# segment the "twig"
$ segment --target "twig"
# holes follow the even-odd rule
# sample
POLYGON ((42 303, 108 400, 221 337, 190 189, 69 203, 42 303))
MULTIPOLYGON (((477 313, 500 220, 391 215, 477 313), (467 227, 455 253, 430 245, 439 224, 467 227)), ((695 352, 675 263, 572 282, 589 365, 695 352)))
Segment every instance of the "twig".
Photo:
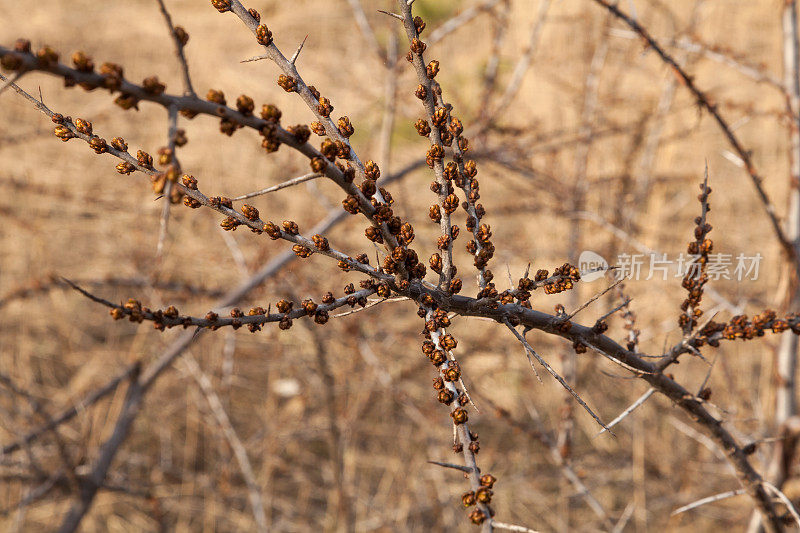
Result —
POLYGON ((764 480, 763 485, 779 499, 786 507, 798 526, 800 526, 800 515, 792 502, 780 489, 768 482, 764 480))
POLYGON ((545 368, 570 394, 592 417, 599 425, 614 435, 602 421, 585 402, 559 374, 540 356, 533 349, 525 338, 505 319, 504 323, 524 346, 527 352, 534 356, 545 368))
POLYGON ((475 18, 481 13, 492 9, 502 0, 488 0, 470 7, 464 10, 455 16, 445 21, 439 26, 431 31, 427 43, 430 46, 439 42, 451 33, 462 27, 475 18))
MULTIPOLYGON (((156 261, 160 260, 162 256, 164 244, 167 236, 170 212, 170 208, 172 204, 172 193, 174 182, 167 180, 165 184, 164 195, 164 201, 161 214, 159 235, 156 256, 156 261)), ((180 175, 180 164, 175 153, 177 128, 178 111, 176 106, 170 106, 168 113, 169 126, 168 133, 168 149, 170 152, 173 163, 176 167, 176 172, 180 175)))
POLYGON ((6 80, 4 82, 0 87, 0 94, 2 94, 7 88, 11 86, 22 77, 25 73, 25 71, 20 71, 15 74, 6 80))
POLYGON ((243 477, 247 486, 250 502, 256 525, 257 531, 262 532, 268 531, 267 521, 262 500, 262 496, 246 449, 233 426, 227 413, 209 378, 202 370, 192 355, 187 353, 181 360, 200 388, 229 445, 233 451, 243 477))
POLYGON ((232 198, 232 201, 239 201, 259 196, 297 185, 301 183, 321 177, 323 174, 313 172, 290 179, 276 185, 272 186, 256 191, 232 198))
MULTIPOLYGON (((428 121, 435 115, 437 106, 434 82, 428 75, 423 53, 424 47, 412 47, 417 50, 411 52, 411 62, 416 73, 419 85, 424 91, 422 102, 428 121)), ((444 146, 439 128, 431 127, 429 137, 431 148, 429 153, 437 152, 440 156, 430 158, 429 164, 432 166, 438 187, 438 205, 443 208, 447 204, 448 192, 450 184, 444 175, 444 166, 443 162, 444 146)), ((439 276, 439 287, 448 290, 451 281, 453 261, 452 254, 453 249, 451 215, 448 209, 442 209, 439 222, 441 238, 446 239, 448 244, 442 248, 441 272, 439 276)), ((403 20, 403 24, 409 44, 420 40, 412 14, 410 4, 402 0, 398 0, 398 4, 403 20)))
POLYGON ((706 497, 681 507, 671 512, 669 516, 674 516, 707 504, 711 503, 747 493, 744 489, 737 489, 706 497))
POLYGON ((492 524, 495 528, 524 533, 538 533, 538 531, 522 526, 509 524, 492 520, 492 524))
MULTIPOLYGON (((632 413, 636 409, 647 401, 647 399, 655 393, 657 389, 650 388, 641 396, 633 403, 628 407, 619 415, 609 423, 607 425, 608 429, 609 428, 613 427, 619 423, 632 413)), ((598 436, 606 431, 606 429, 602 429, 598 434, 598 436)))
POLYGON ((385 14, 393 18, 395 18, 402 21, 404 19, 401 15, 383 10, 378 10, 378 12, 385 14))
MULTIPOLYGON (((613 289, 625 280, 621 279, 616 281, 612 284, 603 290, 597 293, 584 303, 582 304, 572 312, 566 316, 564 320, 570 320, 580 312, 590 305, 595 301, 613 289)), ((609 316, 615 312, 615 310, 610 311, 612 312, 606 314, 601 320, 609 316)))
POLYGON ((376 292, 375 288, 363 289, 352 294, 341 297, 328 304, 319 304, 315 312, 310 314, 305 308, 296 309, 286 313, 269 313, 227 317, 214 316, 198 317, 187 315, 166 316, 160 311, 153 312, 142 308, 116 304, 92 294, 64 277, 65 282, 69 284, 77 291, 91 300, 114 310, 116 315, 130 317, 135 321, 145 320, 154 322, 167 328, 193 326, 203 328, 217 328, 229 326, 237 329, 242 326, 259 326, 269 323, 278 323, 288 319, 294 319, 304 317, 311 317, 322 312, 327 312, 350 304, 355 300, 365 299, 376 292))
POLYGON ((597 319, 597 322, 603 322, 611 316, 623 308, 627 308, 632 301, 632 298, 627 298, 617 306, 613 308, 597 319))
POLYGON ((362 308, 358 308, 347 311, 333 315, 329 318, 339 318, 347 316, 364 311, 370 308, 378 305, 385 302, 395 302, 406 301, 410 299, 406 297, 399 297, 397 298, 383 298, 374 300, 370 300, 367 305, 362 308))
MULTIPOLYGON (((444 330, 440 327, 430 331, 430 338, 436 349, 449 356, 449 363, 439 365, 438 373, 445 391, 450 392, 451 398, 449 404, 450 412, 453 419, 454 440, 456 446, 454 450, 461 452, 465 466, 471 470, 467 475, 472 490, 475 494, 482 489, 483 485, 476 457, 477 449, 473 449, 474 441, 473 435, 467 422, 466 412, 460 407, 467 402, 462 402, 462 395, 466 395, 467 401, 471 401, 467 395, 461 379, 459 381, 464 392, 460 390, 451 378, 446 373, 451 364, 455 362, 450 350, 442 342, 444 330), (455 417, 459 414, 465 415, 463 419, 457 422, 455 417)), ((478 501, 475 513, 482 515, 478 523, 482 523, 482 529, 484 533, 492 533, 492 513, 487 502, 478 501)), ((428 306, 425 317, 426 321, 431 321, 434 316, 434 310, 428 306)), ((401 9, 406 7, 402 0, 397 0, 401 5, 401 9)), ((403 16, 409 16, 406 11, 403 16)))
POLYGON ((83 518, 90 508, 98 490, 103 484, 113 460, 128 435, 141 407, 145 388, 139 378, 139 366, 131 376, 131 381, 123 405, 112 434, 103 444, 91 470, 88 476, 82 480, 82 485, 78 501, 74 503, 58 530, 61 533, 71 533, 77 530, 83 518))
POLYGON ((173 39, 175 45, 177 57, 181 66, 184 84, 184 94, 194 96, 196 95, 192 85, 187 61, 184 52, 184 48, 185 44, 174 26, 170 15, 163 0, 158 0, 159 7, 169 31, 173 39))
MULTIPOLYGON (((378 42, 373 29, 369 22, 361 4, 360 0, 347 0, 353 12, 353 15, 360 32, 369 46, 375 53, 381 62, 387 62, 387 55, 378 42)), ((391 59, 388 64, 392 64, 391 59)))
MULTIPOLYGON (((155 281, 145 278, 134 278, 110 277, 94 279, 88 278, 73 280, 79 285, 87 285, 99 287, 114 287, 137 288, 151 287, 155 289, 169 291, 184 292, 195 295, 218 297, 225 292, 219 289, 207 288, 177 281, 155 281)), ((8 293, 0 299, 0 309, 14 301, 30 298, 40 294, 45 294, 56 289, 67 289, 72 288, 57 277, 47 279, 27 284, 8 293)))
POLYGON ((531 28, 529 40, 527 46, 518 59, 506 88, 492 112, 487 118, 496 120, 514 99, 521 87, 525 75, 529 69, 540 39, 550 5, 550 0, 540 0, 536 16, 531 28))

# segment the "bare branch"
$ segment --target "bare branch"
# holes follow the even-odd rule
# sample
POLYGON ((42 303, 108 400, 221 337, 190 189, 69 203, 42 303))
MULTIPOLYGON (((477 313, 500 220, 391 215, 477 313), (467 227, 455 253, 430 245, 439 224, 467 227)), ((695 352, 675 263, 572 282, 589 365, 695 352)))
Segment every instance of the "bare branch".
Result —
MULTIPOLYGON (((614 427, 632 413, 636 409, 645 403, 649 397, 653 395, 657 390, 651 387, 647 391, 628 407, 619 415, 609 423, 607 425, 608 428, 614 427)), ((597 434, 599 435, 605 432, 607 429, 603 429, 597 434)))
POLYGON ((61 525, 58 533, 71 533, 77 530, 82 520, 92 505, 95 496, 103 484, 114 458, 130 432, 133 424, 140 411, 143 399, 144 391, 143 383, 139 379, 139 366, 131 376, 131 383, 127 391, 123 405, 112 434, 104 443, 89 475, 81 480, 82 484, 79 500, 74 503, 61 525))
POLYGON ((493 520, 492 524, 495 528, 500 529, 517 532, 526 533, 538 533, 537 531, 523 526, 509 524, 493 520))
POLYGON ((181 66, 184 84, 184 94, 187 95, 195 96, 195 92, 192 85, 187 61, 184 52, 184 48, 188 39, 188 35, 182 27, 176 28, 173 24, 171 16, 165 5, 164 0, 157 0, 161 12, 175 45, 177 57, 181 66))
POLYGON ((536 353, 525 338, 506 320, 504 323, 524 346, 527 352, 534 356, 539 362, 573 397, 590 415, 601 427, 613 434, 609 429, 587 404, 553 368, 540 356, 536 353))
POLYGON ((669 516, 673 516, 688 511, 707 504, 712 503, 747 493, 744 489, 737 489, 735 490, 728 491, 707 497, 696 501, 681 507, 673 511, 669 516))
POLYGON ((267 521, 263 505, 261 493, 245 447, 232 424, 209 378, 202 370, 192 355, 187 355, 181 360, 202 391, 214 416, 233 452, 248 488, 249 497, 258 532, 264 532, 268 531, 267 521))
POLYGON ((369 46, 374 52, 381 62, 387 62, 387 55, 379 44, 372 27, 369 22, 361 4, 361 0, 347 0, 353 12, 353 16, 360 31, 369 46))
POLYGON ((272 186, 253 192, 242 195, 231 199, 233 201, 239 201, 259 196, 290 187, 321 177, 322 174, 313 172, 290 179, 276 185, 272 186))
POLYGON ((432 31, 429 36, 427 44, 431 46, 439 42, 451 33, 464 26, 483 12, 493 9, 501 0, 486 0, 462 11, 444 22, 432 31))

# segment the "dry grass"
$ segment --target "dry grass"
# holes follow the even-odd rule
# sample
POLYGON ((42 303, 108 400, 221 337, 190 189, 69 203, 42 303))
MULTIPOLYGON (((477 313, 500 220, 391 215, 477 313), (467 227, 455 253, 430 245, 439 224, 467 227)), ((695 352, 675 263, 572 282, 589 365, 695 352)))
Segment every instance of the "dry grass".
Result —
MULTIPOLYGON (((357 531, 431 531, 468 528, 458 499, 466 486, 460 474, 427 464, 427 460, 451 460, 449 419, 431 393, 432 369, 419 351, 419 325, 413 303, 385 304, 312 330, 298 324, 288 333, 269 326, 261 333, 218 331, 190 350, 212 381, 253 463, 271 528, 275 531, 334 530, 348 524, 357 531), (341 437, 332 444, 322 358, 333 380, 333 418, 341 437)), ((679 87, 653 168, 654 183, 638 205, 625 187, 637 181, 642 136, 652 129, 659 96, 672 74, 614 21, 608 36, 605 13, 589 2, 554 2, 534 62, 514 103, 498 123, 523 129, 517 137, 492 133, 479 148, 505 148, 548 177, 543 184, 489 162, 481 163, 482 193, 498 251, 493 266, 500 290, 507 288, 506 264, 516 280, 528 264, 551 269, 568 258, 568 198, 552 193, 571 185, 588 66, 600 39, 609 39, 589 157, 587 210, 614 222, 630 216, 630 230, 647 246, 677 256, 691 237, 697 187, 707 160, 711 178, 713 235, 718 252, 764 254, 758 281, 715 281, 710 285, 751 314, 777 304, 782 260, 747 175, 722 155, 729 147, 717 128, 679 87)), ((70 278, 147 277, 224 289, 243 277, 211 212, 175 208, 163 261, 155 261, 160 209, 142 177, 116 175, 111 158, 96 156, 77 143, 55 143, 49 122, 10 91, 0 95, 0 296, 54 273, 70 278)), ((194 379, 180 363, 148 395, 144 413, 113 466, 109 482, 126 490, 101 492, 84 524, 85 531, 240 531, 254 528, 245 486, 230 449, 194 379)), ((498 417, 481 397, 507 409, 522 426, 536 432, 529 413, 535 407, 551 431, 558 426, 564 393, 549 376, 538 383, 514 338, 491 323, 469 318, 454 318, 465 377, 482 414, 472 416, 482 444, 480 464, 498 478, 495 500, 499 519, 546 531, 595 530, 600 523, 561 476, 538 439, 498 417)), ((675 426, 691 423, 664 398, 654 397, 611 436, 595 437, 598 427, 578 410, 572 464, 612 516, 619 517, 632 500, 638 505, 627 530, 701 531, 743 526, 752 509, 743 495, 670 519, 670 512, 686 502, 739 487, 724 460, 675 426)), ((179 332, 157 333, 147 324, 113 323, 102 309, 73 292, 57 290, 0 308, 0 369, 54 414, 137 359, 156 357, 179 332)), ((31 6, 0 0, 0 45, 23 36, 67 54, 80 48, 100 61, 118 61, 133 81, 156 73, 173 93, 181 92, 179 72, 155 1, 104 2, 43 0, 31 6)), ((386 73, 357 30, 347 3, 310 0, 295 4, 255 2, 285 51, 310 34, 298 66, 356 126, 355 145, 364 160, 376 156, 386 73)), ((197 92, 221 88, 231 100, 241 93, 281 106, 285 125, 311 120, 301 101, 275 87, 276 69, 268 62, 240 64, 259 50, 239 22, 193 0, 168 1, 174 20, 189 31, 188 58, 197 92)), ((788 189, 787 137, 782 94, 702 56, 690 67, 698 85, 710 93, 751 153, 781 214, 788 189)), ((252 130, 221 137, 213 119, 200 117, 184 123, 190 143, 180 151, 181 164, 215 194, 240 195, 306 172, 307 164, 288 149, 266 156, 252 130)), ((758 343, 730 343, 707 355, 717 360, 709 382, 716 404, 741 442, 772 434, 773 351, 778 339, 769 336, 758 343)), ((154 152, 166 142, 166 113, 144 102, 138 111, 120 112, 105 92, 63 91, 61 80, 33 73, 20 82, 58 112, 90 119, 103 137, 124 136, 131 146, 154 152)), ((695 34, 704 42, 729 48, 781 78, 780 1, 704 3, 695 34)), ((468 127, 480 111, 481 78, 491 40, 491 18, 483 15, 427 52, 442 62, 441 84, 468 127)), ((88 465, 112 427, 125 395, 123 389, 47 437, 34 456, 45 472, 62 468, 57 442, 62 442, 74 465, 88 465)), ((678 278, 626 283, 649 354, 678 341, 677 310, 683 295, 678 278)), ((578 392, 608 421, 647 389, 592 353, 579 357, 578 392)), ((315 297, 359 280, 315 258, 295 263, 250 296, 243 308, 287 297, 315 297)), ((16 481, 0 484, 1 529, 38 530, 59 522, 69 505, 72 488, 68 480, 19 515, 14 507, 33 484, 16 481)), ((292 218, 308 229, 343 195, 320 180, 259 199, 254 205, 274 219, 292 218)), ((384 174, 422 156, 427 145, 410 127, 422 111, 412 93, 417 81, 403 60, 392 161, 384 174)), ((400 215, 414 223, 420 248, 432 251, 437 229, 426 221, 431 174, 423 168, 392 187, 400 215)), ((688 24, 692 1, 636 3, 641 21, 665 42, 688 24)), ((114 301, 134 296, 153 307, 174 303, 194 315, 204 314, 214 299, 159 290, 102 288, 95 291, 114 301)), ((0 387, 0 441, 9 442, 39 423, 25 400, 0 387)), ((505 84, 536 12, 527 2, 512 2, 511 24, 501 57, 500 83, 505 84)), ((231 235, 251 272, 285 249, 284 245, 239 231, 231 235)), ((608 256, 635 250, 596 224, 583 223, 583 247, 608 256)), ((364 250, 362 223, 350 218, 328 236, 350 253, 364 250)), ((688 359, 673 371, 691 390, 699 386, 708 371, 703 361, 688 359)), ((459 3, 417 1, 431 28, 455 13, 459 3)), ((538 352, 555 363, 570 346, 543 334, 530 335, 538 352)), ((382 43, 395 22, 373 10, 392 6, 382 1, 367 10, 382 43)), ((605 297, 578 316, 587 325, 616 304, 605 297)), ((548 312, 570 297, 537 295, 532 304, 548 312)), ((606 286, 596 281, 578 288, 583 300, 606 286)), ((622 339, 621 320, 611 320, 610 336, 622 339)), ((763 469, 769 447, 761 447, 754 462, 763 469)), ((467 271, 468 259, 461 245, 456 259, 467 271)))

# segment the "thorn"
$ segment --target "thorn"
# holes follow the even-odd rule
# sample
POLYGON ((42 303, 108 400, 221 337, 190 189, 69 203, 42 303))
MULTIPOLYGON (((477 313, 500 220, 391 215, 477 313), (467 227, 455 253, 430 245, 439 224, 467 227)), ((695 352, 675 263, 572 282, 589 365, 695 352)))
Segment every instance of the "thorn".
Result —
POLYGON ((240 61, 240 63, 252 62, 261 60, 270 58, 267 54, 263 54, 265 55, 256 56, 243 60, 240 61))
POLYGON ((303 48, 306 41, 308 37, 308 33, 299 46, 295 53, 290 60, 290 64, 294 65, 300 53, 303 48))
POLYGON ((458 465, 450 463, 435 461, 429 460, 428 463, 432 464, 446 468, 450 468, 462 471, 468 473, 472 473, 472 468, 466 466, 458 465))
POLYGON ((415 0, 407 0, 407 2, 406 2, 408 6, 411 6, 413 4, 415 0))
POLYGON ((42 105, 44 105, 42 92, 41 87, 40 85, 38 88, 39 96, 39 100, 42 105))
POLYGON ((402 21, 404 20, 402 16, 395 13, 390 12, 382 10, 378 10, 378 12, 382 13, 395 18, 402 21))

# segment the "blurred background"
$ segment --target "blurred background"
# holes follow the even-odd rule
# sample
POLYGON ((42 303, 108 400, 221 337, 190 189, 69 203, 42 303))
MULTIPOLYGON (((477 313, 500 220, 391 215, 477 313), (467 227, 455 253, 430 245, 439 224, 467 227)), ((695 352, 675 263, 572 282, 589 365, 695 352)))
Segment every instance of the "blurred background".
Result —
MULTIPOLYGON (((415 1, 414 9, 425 21, 426 58, 441 61, 438 82, 468 130, 496 252, 491 264, 499 291, 531 269, 552 269, 590 249, 614 264, 619 254, 663 254, 675 261, 693 238, 699 184, 708 165, 715 252, 761 257, 757 279, 712 279, 702 307, 719 321, 772 308, 785 312, 786 265, 751 181, 719 128, 651 49, 594 1, 415 1)), ((82 526, 84 531, 244 531, 258 528, 251 495, 260 499, 265 523, 273 531, 434 531, 471 528, 459 498, 468 487, 461 473, 427 463, 453 461, 451 419, 433 395, 434 370, 419 349, 421 324, 412 301, 384 303, 319 327, 301 320, 289 331, 218 331, 204 336, 156 383, 82 526), (244 474, 236 440, 252 469, 244 474)), ((0 97, 0 440, 8 445, 98 388, 134 361, 155 360, 182 331, 110 320, 107 310, 57 282, 61 275, 116 303, 134 296, 152 309, 173 304, 185 313, 203 316, 219 297, 289 248, 244 230, 223 233, 216 213, 173 206, 163 252, 157 254, 162 206, 143 175, 120 176, 112 156, 97 156, 78 141, 62 144, 52 136, 52 123, 11 90, 0 97)), ((693 531, 746 527, 752 508, 743 495, 670 517, 673 510, 697 499, 740 487, 721 452, 663 397, 654 396, 608 435, 543 372, 539 383, 514 336, 494 323, 455 316, 452 328, 467 386, 481 413, 470 412, 472 427, 481 436, 480 466, 498 478, 493 503, 498 519, 544 531, 648 530, 693 531), (565 463, 597 500, 591 506, 565 474, 565 463)), ((423 113, 399 22, 376 11, 395 7, 385 0, 355 2, 254 0, 246 5, 258 9, 287 57, 308 36, 296 66, 356 127, 351 142, 362 160, 375 159, 386 177, 422 160, 429 145, 412 127, 423 113)), ((628 0, 621 2, 695 78, 748 150, 780 217, 784 220, 790 187, 789 126, 782 60, 781 1, 628 0)), ((75 50, 121 65, 134 83, 156 74, 172 95, 183 91, 175 50, 155 0, 107 2, 41 0, 31 4, 0 0, 0 45, 11 47, 20 36, 54 48, 66 63, 75 50)), ((59 523, 78 493, 72 471, 86 473, 113 428, 126 394, 124 385, 29 446, 0 458, 0 528, 7 531, 49 530, 59 523)), ((231 104, 240 93, 281 108, 283 126, 314 120, 300 99, 276 86, 278 70, 270 61, 240 63, 261 52, 249 31, 231 14, 221 15, 206 2, 166 0, 174 21, 190 34, 186 52, 195 91, 222 90, 231 104)), ((755 342, 728 342, 674 368, 676 378, 692 391, 709 386, 714 411, 742 444, 774 437, 776 335, 755 342)), ((206 193, 239 196, 308 172, 308 160, 286 147, 267 155, 253 129, 222 136, 215 117, 179 120, 189 142, 177 152, 185 172, 195 175, 206 193)), ((108 139, 118 135, 154 156, 167 140, 167 112, 144 101, 137 110, 122 111, 105 90, 64 89, 63 79, 31 72, 18 83, 57 112, 92 121, 96 133, 108 139)), ((610 421, 647 390, 647 385, 593 352, 575 356, 569 343, 534 331, 527 336, 538 352, 558 369, 575 360, 574 387, 603 420, 610 421)), ((656 354, 679 341, 680 276, 625 281, 642 353, 656 354)), ((247 296, 240 308, 335 293, 361 279, 319 256, 292 262, 247 296)), ((323 179, 253 199, 265 220, 295 220, 304 232, 339 208, 343 192, 323 179)), ((425 259, 434 251, 438 228, 427 219, 432 174, 423 163, 389 186, 397 213, 416 227, 415 247, 425 259)), ((534 294, 532 305, 549 313, 560 303, 569 311, 612 283, 607 277, 558 295, 534 294)), ((363 237, 364 221, 350 216, 326 235, 338 247, 352 254, 376 252, 363 237)), ((621 303, 614 289, 574 319, 588 325, 621 303)), ((456 258, 467 296, 477 293, 470 257, 458 240, 456 258)), ((619 314, 609 320, 609 335, 623 343, 628 333, 619 314)), ((764 472, 772 447, 758 446, 752 462, 764 472)))

